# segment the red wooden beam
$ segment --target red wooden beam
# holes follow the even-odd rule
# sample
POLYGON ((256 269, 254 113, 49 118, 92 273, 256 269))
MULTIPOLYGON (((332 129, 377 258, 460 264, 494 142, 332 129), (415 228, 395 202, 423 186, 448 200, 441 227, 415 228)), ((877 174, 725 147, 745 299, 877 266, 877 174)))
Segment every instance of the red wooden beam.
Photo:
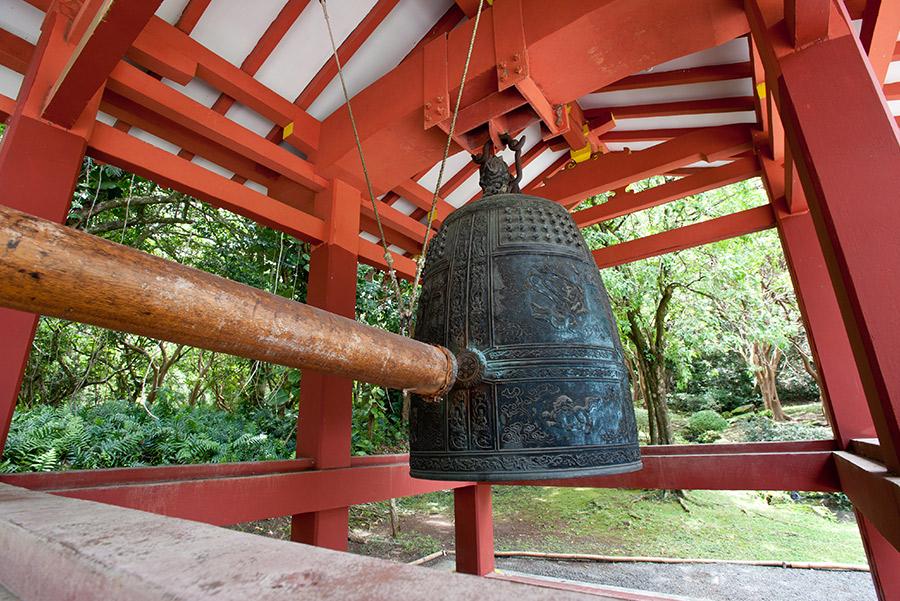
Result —
POLYGON ((216 206, 240 214, 266 226, 288 233, 296 238, 312 242, 321 242, 325 235, 325 226, 321 219, 271 199, 266 196, 168 152, 104 124, 98 122, 89 141, 89 152, 93 156, 166 186, 173 188, 216 206))
POLYGON ((598 108, 585 110, 585 116, 589 119, 593 119, 599 116, 603 117, 609 112, 617 119, 657 117, 664 116, 687 115, 753 111, 753 97, 730 97, 728 98, 721 98, 640 105, 598 108))
POLYGON ((876 80, 884 82, 891 60, 897 60, 897 50, 900 46, 897 41, 900 30, 900 4, 894 0, 867 0, 863 16, 860 39, 875 73, 876 80))
POLYGON ((196 154, 202 156, 216 164, 244 177, 251 178, 264 185, 271 186, 278 175, 275 171, 261 167, 257 162, 247 158, 231 148, 198 135, 190 129, 171 120, 146 109, 139 104, 108 89, 104 94, 101 109, 108 114, 131 125, 172 143, 183 149, 186 155, 178 154, 189 161, 196 154))
POLYGON ((765 230, 776 226, 771 206, 762 206, 638 239, 595 250, 592 254, 599 268, 606 268, 677 251, 765 230))
MULTIPOLYGON (((739 490, 784 490, 839 491, 840 487, 831 451, 823 448, 833 448, 833 441, 806 441, 792 449, 793 443, 767 443, 781 446, 755 448, 758 442, 739 445, 675 445, 668 447, 641 447, 643 468, 639 471, 621 475, 541 481, 539 485, 568 487, 739 490), (719 446, 733 447, 720 450, 719 446), (679 447, 687 451, 680 454, 679 447)), ((522 482, 509 482, 510 485, 529 484, 522 482)))
MULTIPOLYGON (((0 482, 71 497, 98 501, 183 518, 223 525, 326 509, 467 486, 471 483, 416 480, 409 477, 407 455, 352 458, 351 467, 326 470, 309 470, 307 465, 285 467, 284 461, 251 463, 249 468, 194 466, 136 468, 111 474, 109 470, 73 472, 0 475, 0 482), (250 468, 251 472, 230 471, 250 468), (185 470, 183 478, 177 470, 185 470)), ((837 491, 839 485, 832 457, 834 441, 804 441, 796 442, 719 445, 679 445, 642 448, 643 471, 614 476, 510 484, 561 486, 684 489, 837 491)))
POLYGON ((34 51, 34 46, 25 40, 3 29, 0 29, 0 64, 18 73, 23 74, 26 72, 31 61, 34 51))
POLYGON ((701 173, 667 183, 636 193, 619 194, 600 205, 574 212, 573 217, 580 228, 587 227, 597 223, 656 206, 753 177, 759 174, 757 159, 751 157, 737 160, 727 165, 708 169, 701 173))
POLYGON ((652 73, 645 73, 629 76, 595 91, 598 93, 691 84, 733 80, 751 77, 752 73, 751 64, 749 62, 718 65, 712 65, 652 73))
MULTIPOLYGON (((779 234, 822 388, 825 410, 829 416, 829 421, 841 448, 846 448, 853 438, 874 436, 874 426, 867 407, 860 377, 853 360, 853 354, 849 338, 840 316, 838 301, 830 282, 824 256, 816 236, 814 224, 808 210, 794 213, 788 211, 785 196, 785 178, 784 165, 767 158, 765 151, 760 153, 764 182, 774 210, 779 234)), ((794 191, 794 195, 803 195, 802 188, 794 191)))
POLYGON ((900 551, 900 479, 890 472, 880 463, 846 452, 835 452, 836 466, 842 488, 851 500, 855 508, 876 526, 880 532, 896 549, 900 551))
MULTIPOLYGON (((100 95, 95 93, 70 129, 62 129, 41 118, 43 103, 67 60, 72 54, 72 48, 65 38, 71 22, 58 9, 48 12, 42 24, 41 35, 29 61, 16 103, 7 110, 10 114, 0 147, 0 197, 4 205, 57 222, 63 222, 68 212, 77 178, 82 167, 87 138, 92 134, 100 95)), ((0 356, 3 360, 0 364, 0 456, 5 444, 38 319, 38 315, 4 308, 0 310, 0 356)))
POLYGON ((413 48, 403 60, 420 51, 422 47, 437 37, 448 33, 462 21, 467 17, 455 2, 448 9, 440 18, 432 28, 413 48))
POLYGON ((796 48, 804 47, 826 38, 828 34, 828 28, 830 8, 830 0, 784 0, 784 15, 789 37, 796 48))
POLYGON ((148 0, 140 2, 116 2, 112 0, 103 0, 102 2, 84 3, 83 9, 95 8, 96 12, 90 15, 82 14, 79 18, 87 21, 83 35, 77 42, 74 50, 56 83, 52 86, 43 110, 43 117, 66 128, 71 127, 95 94, 101 87, 111 71, 124 55, 160 5, 162 0, 148 0))
MULTIPOLYGON (((522 0, 522 21, 532 80, 543 87, 542 95, 562 105, 642 69, 725 42, 747 33, 747 23, 740 6, 725 0, 700 0, 689 5, 677 0, 636 0, 625 5, 616 3, 548 3, 538 0, 522 0), (596 69, 597 55, 608 57, 604 69, 596 69), (572 40, 593 40, 589 45, 573 45, 572 40), (566 56, 566 69, 559 69, 559 56, 566 56)), ((387 190, 441 159, 444 137, 440 131, 422 130, 423 99, 423 60, 421 50, 354 97, 354 108, 373 181, 377 190, 387 190)), ((345 110, 339 110, 324 121, 319 160, 326 170, 343 173, 354 183, 362 181, 355 145, 345 110)), ((475 45, 466 85, 470 104, 497 92, 497 63, 493 43, 475 45)), ((455 89, 461 75, 473 23, 463 23, 448 35, 448 80, 455 89)), ((482 15, 479 35, 490 41, 494 36, 493 7, 482 15)), ((489 104, 484 105, 483 123, 497 116, 489 104)))
POLYGON ((633 153, 610 153, 595 160, 584 162, 560 173, 546 182, 541 191, 542 195, 570 207, 593 195, 623 186, 650 176, 661 174, 697 161, 731 157, 752 147, 750 132, 748 126, 732 125, 704 129, 689 133, 659 145, 633 153))
POLYGON ((282 148, 276 147, 257 134, 204 106, 127 63, 121 62, 113 71, 107 83, 108 89, 218 144, 230 147, 252 160, 312 190, 322 190, 326 181, 317 174, 310 163, 282 148))
POLYGON ((900 183, 900 132, 859 43, 838 5, 832 5, 829 39, 797 51, 780 30, 780 13, 765 3, 748 2, 748 14, 766 69, 767 79, 778 81, 776 100, 780 106, 791 151, 814 221, 853 347, 854 355, 885 457, 884 462, 894 473, 900 472, 900 368, 900 347, 894 332, 900 331, 900 321, 891 299, 900 297, 900 280, 883 275, 900 269, 900 258, 895 227, 900 221, 900 206, 895 202, 900 183), (852 147, 854 152, 839 152, 852 147))
MULTIPOLYGON (((274 20, 270 24, 242 63, 241 70, 253 77, 278 45, 307 5, 310 0, 288 0, 274 20)), ((226 114, 235 102, 234 98, 222 93, 211 108, 221 114, 226 114)), ((178 153, 186 158, 192 158, 183 154, 178 153)))
MULTIPOLYGON (((433 198, 433 191, 430 191, 414 180, 409 179, 401 182, 394 188, 396 192, 414 204, 418 207, 427 211, 431 209, 433 198)), ((455 208, 440 197, 439 196, 436 208, 435 223, 439 226, 449 215, 455 208)))
POLYGON ((282 127, 293 124, 292 144, 309 156, 314 155, 319 143, 320 123, 303 110, 262 84, 248 73, 235 66, 159 18, 154 16, 136 40, 129 57, 142 66, 153 68, 147 59, 157 59, 155 63, 166 61, 174 54, 195 65, 196 76, 237 101, 282 127))
POLYGON ((186 34, 190 34, 211 2, 211 0, 188 0, 175 26, 186 34))

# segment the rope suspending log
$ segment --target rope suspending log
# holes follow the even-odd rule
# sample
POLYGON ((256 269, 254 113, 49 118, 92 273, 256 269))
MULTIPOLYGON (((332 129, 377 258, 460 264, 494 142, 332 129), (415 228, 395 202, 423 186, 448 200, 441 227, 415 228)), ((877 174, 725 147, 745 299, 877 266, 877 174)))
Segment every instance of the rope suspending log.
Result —
POLYGON ((319 0, 332 48, 332 57, 336 64, 337 72, 349 118, 368 194, 375 218, 386 263, 400 313, 400 333, 406 335, 411 333, 411 324, 417 301, 419 286, 424 267, 428 244, 439 197, 439 192, 447 160, 452 143, 475 41, 485 0, 479 1, 460 82, 460 86, 450 124, 427 221, 421 254, 416 261, 417 265, 408 302, 404 301, 393 259, 385 236, 382 222, 368 171, 363 149, 344 76, 333 33, 326 0, 319 0))
POLYGON ((409 389, 426 396, 441 394, 451 386, 456 376, 456 362, 446 349, 390 333, 310 306, 194 269, 0 205, 0 306, 46 315, 297 368, 309 368, 392 388, 409 389))

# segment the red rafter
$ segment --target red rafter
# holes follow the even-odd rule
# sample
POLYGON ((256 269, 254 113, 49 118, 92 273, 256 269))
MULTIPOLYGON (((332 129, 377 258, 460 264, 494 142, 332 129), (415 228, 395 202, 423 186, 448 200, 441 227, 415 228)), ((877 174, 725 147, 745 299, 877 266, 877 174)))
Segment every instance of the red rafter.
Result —
POLYGON ((211 0, 189 0, 175 25, 175 27, 188 34, 190 34, 211 2, 211 0))
MULTIPOLYGON (((379 0, 369 12, 338 48, 338 55, 342 64, 346 64, 397 4, 399 0, 379 0)), ((332 56, 326 62, 295 100, 295 104, 306 110, 337 74, 337 68, 332 56)))
POLYGON ((611 267, 673 252, 765 230, 775 226, 775 217, 769 204, 638 239, 603 248, 593 251, 594 260, 600 269, 611 267))
POLYGON ((704 66, 662 72, 639 74, 626 77, 595 92, 597 93, 639 89, 730 80, 752 77, 752 68, 749 62, 729 64, 704 66))
POLYGON ((754 110, 753 97, 743 97, 721 98, 640 105, 598 108, 585 110, 585 115, 588 119, 601 118, 605 117, 606 113, 612 113, 616 119, 638 118, 668 116, 737 112, 754 110))
MULTIPOLYGON (((310 0, 289 0, 284 6, 262 35, 255 46, 242 63, 241 70, 251 75, 255 75, 258 70, 271 54, 308 4, 310 0)), ((236 102, 234 98, 222 93, 211 108, 221 114, 225 114, 236 102)), ((189 151, 181 150, 179 155, 189 159, 193 156, 189 151)))
POLYGON ((748 157, 719 167, 709 168, 700 173, 671 182, 659 185, 640 192, 618 194, 604 203, 590 208, 574 212, 573 216, 579 227, 586 227, 604 221, 639 211, 753 177, 759 174, 759 168, 755 157, 748 157))
POLYGON ((589 196, 617 188, 653 175, 662 174, 700 160, 714 160, 731 157, 752 148, 749 128, 742 125, 728 125, 699 130, 641 151, 630 153, 618 152, 606 154, 595 159, 578 164, 550 179, 542 189, 542 195, 559 202, 568 207, 574 206, 589 196))

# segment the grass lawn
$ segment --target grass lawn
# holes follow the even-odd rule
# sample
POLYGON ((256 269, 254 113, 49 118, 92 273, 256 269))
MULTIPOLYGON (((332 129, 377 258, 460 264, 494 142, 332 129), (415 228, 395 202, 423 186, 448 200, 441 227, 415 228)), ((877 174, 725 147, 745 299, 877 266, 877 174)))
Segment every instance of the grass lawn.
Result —
MULTIPOLYGON (((652 491, 498 486, 494 488, 495 533, 497 549, 626 555, 732 559, 755 559, 867 563, 855 523, 848 512, 835 513, 821 505, 792 502, 786 493, 769 493, 717 491, 687 491, 686 510, 674 499, 662 500, 652 491)), ((404 535, 422 542, 430 538, 429 548, 433 550, 443 537, 433 529, 417 530, 417 522, 452 520, 452 494, 435 493, 401 501, 404 535)))

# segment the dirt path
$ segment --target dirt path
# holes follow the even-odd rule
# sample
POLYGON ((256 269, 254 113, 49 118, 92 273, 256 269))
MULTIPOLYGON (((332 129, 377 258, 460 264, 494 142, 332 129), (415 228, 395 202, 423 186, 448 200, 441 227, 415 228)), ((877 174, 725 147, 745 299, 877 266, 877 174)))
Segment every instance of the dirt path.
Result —
MULTIPOLYGON (((775 568, 720 564, 643 564, 580 562, 562 562, 525 558, 497 558, 497 568, 504 571, 551 577, 610 586, 682 596, 698 601, 843 601, 877 601, 869 573, 775 568)), ((428 565, 438 569, 453 569, 452 559, 444 559, 428 565)))

